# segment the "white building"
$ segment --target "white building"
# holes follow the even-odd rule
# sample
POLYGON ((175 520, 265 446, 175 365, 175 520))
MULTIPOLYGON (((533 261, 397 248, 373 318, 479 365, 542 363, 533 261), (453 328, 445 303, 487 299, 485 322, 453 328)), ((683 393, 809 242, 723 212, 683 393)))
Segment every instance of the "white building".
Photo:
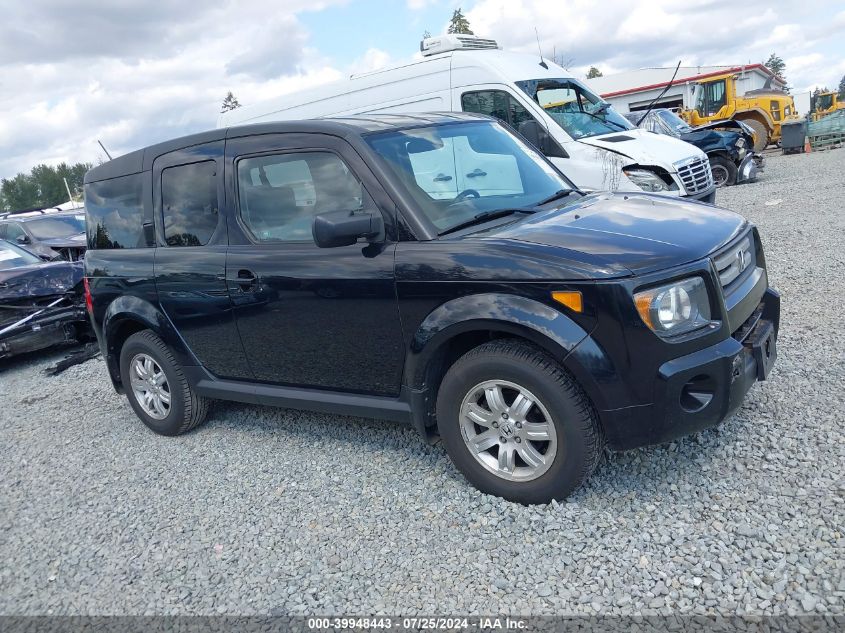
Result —
MULTIPOLYGON (((668 85, 675 71, 674 66, 664 68, 647 68, 585 80, 590 88, 599 94, 621 112, 644 110, 668 85)), ((786 85, 761 64, 752 64, 743 66, 681 66, 671 87, 655 106, 670 108, 691 107, 693 103, 693 87, 695 83, 726 73, 738 74, 737 91, 740 95, 750 90, 763 89, 770 80, 772 89, 783 89, 786 85)))

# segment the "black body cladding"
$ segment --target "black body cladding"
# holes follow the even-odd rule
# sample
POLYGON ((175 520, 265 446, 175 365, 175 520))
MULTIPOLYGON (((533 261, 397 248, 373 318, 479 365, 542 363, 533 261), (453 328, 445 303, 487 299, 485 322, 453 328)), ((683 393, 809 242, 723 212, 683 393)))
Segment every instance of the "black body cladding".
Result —
POLYGON ((734 335, 753 318, 778 325, 779 297, 768 285, 761 243, 755 229, 739 216, 711 206, 642 194, 576 194, 531 214, 509 216, 443 237, 417 208, 406 187, 365 141, 368 134, 487 118, 457 114, 432 114, 271 123, 216 130, 151 146, 92 169, 85 177, 86 195, 131 175, 134 210, 119 220, 130 218, 139 240, 131 247, 97 240, 97 217, 107 224, 109 215, 95 210, 85 267, 93 300, 93 323, 116 389, 124 389, 118 363, 121 344, 131 333, 150 328, 164 341, 199 393, 212 397, 406 420, 427 435, 433 425, 437 382, 455 357, 492 338, 515 337, 541 347, 570 373, 590 398, 612 447, 623 448, 658 441, 717 423, 737 407, 753 381, 749 345, 734 335), (247 226, 239 207, 238 162, 247 158, 306 151, 329 153, 340 158, 362 185, 361 212, 380 214, 379 235, 333 248, 320 248, 312 240, 261 242, 247 226), (165 219, 170 212, 162 202, 162 171, 202 161, 213 161, 217 186, 216 226, 204 244, 167 245, 165 219), (661 340, 639 317, 632 295, 638 290, 693 276, 703 277, 710 296, 713 325, 674 340, 661 340), (747 237, 753 242, 761 274, 734 296, 722 289, 711 258, 747 237), (710 376, 711 403, 698 412, 682 406, 687 383, 698 375, 710 376), (584 308, 579 314, 553 301, 552 291, 581 291, 584 308))

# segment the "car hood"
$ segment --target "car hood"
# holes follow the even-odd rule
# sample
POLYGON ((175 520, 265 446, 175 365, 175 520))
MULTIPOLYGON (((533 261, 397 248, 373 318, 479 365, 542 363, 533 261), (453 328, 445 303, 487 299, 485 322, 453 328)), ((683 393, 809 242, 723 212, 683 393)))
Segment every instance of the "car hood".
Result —
POLYGON ((45 263, 0 270, 0 301, 12 301, 57 295, 61 295, 74 290, 82 283, 83 273, 83 262, 45 262, 45 263))
POLYGON ((86 245, 86 233, 81 233, 79 234, 62 237, 39 240, 40 244, 53 248, 84 248, 86 245))
POLYGON ((701 259, 728 243, 746 229, 747 223, 743 217, 730 211, 696 202, 687 202, 655 195, 632 193, 600 193, 587 196, 576 203, 559 209, 538 212, 519 222, 504 225, 501 230, 486 231, 485 236, 554 246, 580 253, 585 261, 624 273, 644 274, 701 259))
POLYGON ((718 131, 710 129, 698 129, 691 132, 687 132, 681 135, 681 140, 694 145, 706 153, 709 149, 722 148, 733 148, 741 135, 737 132, 718 131))
POLYGON ((592 137, 579 138, 579 142, 618 153, 631 159, 639 165, 658 165, 662 166, 694 157, 704 156, 699 150, 676 138, 639 129, 633 129, 592 137))

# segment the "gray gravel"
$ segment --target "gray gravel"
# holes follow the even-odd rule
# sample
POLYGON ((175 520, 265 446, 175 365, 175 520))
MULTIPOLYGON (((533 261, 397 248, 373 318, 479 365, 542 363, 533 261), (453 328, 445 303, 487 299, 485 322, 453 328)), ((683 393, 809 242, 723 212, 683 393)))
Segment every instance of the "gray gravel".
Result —
POLYGON ((771 279, 784 295, 779 360, 769 381, 754 388, 742 409, 721 428, 667 445, 612 456, 568 503, 526 508, 475 492, 455 470, 441 447, 427 447, 408 428, 374 421, 221 403, 213 408, 208 424, 182 438, 167 439, 148 432, 110 387, 103 361, 91 361, 54 378, 42 378, 41 370, 62 355, 5 363, 0 370, 0 614, 299 613, 760 613, 845 613, 845 558, 843 548, 845 330, 842 326, 845 290, 845 221, 843 217, 845 149, 790 157, 772 156, 760 182, 719 192, 719 203, 743 213, 759 225, 767 251, 771 279))

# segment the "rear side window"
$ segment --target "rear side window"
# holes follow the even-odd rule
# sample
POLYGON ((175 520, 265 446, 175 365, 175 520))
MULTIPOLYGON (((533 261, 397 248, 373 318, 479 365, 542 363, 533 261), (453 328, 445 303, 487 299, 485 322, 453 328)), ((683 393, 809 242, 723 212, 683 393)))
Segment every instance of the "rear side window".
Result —
POLYGON ((143 229, 142 173, 85 184, 86 225, 88 249, 142 248, 147 246, 143 229))
POLYGON ((218 224, 218 204, 216 166, 214 160, 166 168, 161 173, 161 185, 163 224, 166 243, 170 246, 200 246, 208 243, 218 224))

